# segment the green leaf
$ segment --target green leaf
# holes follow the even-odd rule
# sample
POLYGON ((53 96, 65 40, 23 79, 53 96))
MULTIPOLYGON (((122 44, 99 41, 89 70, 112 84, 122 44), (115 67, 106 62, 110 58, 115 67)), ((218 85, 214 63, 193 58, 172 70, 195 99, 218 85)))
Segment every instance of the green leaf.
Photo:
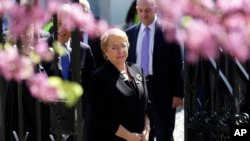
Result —
POLYGON ((188 27, 192 21, 194 19, 190 16, 183 16, 181 19, 181 25, 184 27, 188 27))
POLYGON ((55 51, 55 53, 59 54, 61 56, 65 54, 66 54, 66 50, 62 45, 60 42, 56 41, 53 42, 53 47, 55 51))
POLYGON ((41 59, 41 57, 39 55, 32 51, 32 52, 29 53, 29 55, 33 62, 37 63, 36 64, 40 63, 41 59))
POLYGON ((59 96, 61 100, 66 101, 66 106, 71 107, 75 105, 78 100, 79 99, 80 99, 83 94, 84 91, 81 85, 75 82, 69 81, 65 81, 59 77, 53 76, 52 76, 48 78, 48 85, 56 87, 59 91, 59 96))
POLYGON ((48 84, 52 86, 58 87, 62 86, 63 82, 63 81, 60 77, 54 76, 50 76, 48 79, 48 84))
POLYGON ((12 45, 11 44, 7 42, 7 44, 6 42, 3 46, 1 45, 2 46, 1 49, 7 49, 12 47, 12 45))
POLYGON ((0 44, 0 50, 3 50, 4 48, 3 44, 1 42, 0 44))
POLYGON ((63 89, 64 88, 65 93, 64 97, 66 101, 66 106, 71 107, 75 105, 78 100, 83 94, 83 89, 80 84, 74 82, 66 81, 64 83, 63 89))
POLYGON ((64 83, 62 79, 60 77, 54 76, 50 76, 47 81, 48 81, 48 85, 55 87, 58 89, 60 99, 64 99, 64 94, 65 96, 64 92, 65 94, 63 87, 63 83, 64 83))

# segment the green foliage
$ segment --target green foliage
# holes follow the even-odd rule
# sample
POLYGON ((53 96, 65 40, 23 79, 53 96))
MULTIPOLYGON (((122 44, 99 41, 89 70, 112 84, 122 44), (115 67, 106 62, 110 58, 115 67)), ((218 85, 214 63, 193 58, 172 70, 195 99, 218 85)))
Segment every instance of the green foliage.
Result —
POLYGON ((63 99, 61 100, 66 101, 66 106, 71 107, 75 105, 78 100, 83 94, 84 91, 81 85, 75 82, 69 81, 65 81, 59 77, 58 77, 53 76, 48 78, 48 84, 57 88, 58 90, 60 99, 63 99))
POLYGON ((188 27, 193 19, 191 16, 185 16, 181 18, 181 26, 186 27, 188 27))
POLYGON ((58 55, 61 56, 65 54, 66 54, 66 50, 62 45, 60 42, 56 41, 53 42, 53 47, 56 54, 60 54, 58 55))

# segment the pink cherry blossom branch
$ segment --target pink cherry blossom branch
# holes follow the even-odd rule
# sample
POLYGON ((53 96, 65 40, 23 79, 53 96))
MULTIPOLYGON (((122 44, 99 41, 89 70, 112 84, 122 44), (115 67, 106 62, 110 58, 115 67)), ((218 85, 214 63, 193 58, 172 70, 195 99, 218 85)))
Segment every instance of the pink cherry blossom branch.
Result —
MULTIPOLYGON (((34 34, 39 33, 39 31, 45 23, 47 23, 54 14, 63 14, 66 22, 64 23, 66 27, 70 30, 77 28, 88 33, 91 37, 100 36, 103 32, 109 28, 108 24, 104 21, 97 21, 92 14, 88 13, 84 13, 80 5, 73 3, 69 3, 68 5, 70 9, 69 11, 61 10, 63 3, 67 0, 49 0, 47 4, 47 9, 42 8, 38 5, 18 5, 8 0, 0 0, 0 16, 1 18, 4 14, 8 16, 10 20, 9 25, 9 32, 11 40, 16 41, 16 39, 22 39, 22 47, 18 49, 15 45, 7 45, 4 47, 0 48, 0 59, 2 60, 0 63, 0 74, 7 80, 13 80, 26 82, 32 96, 44 102, 54 102, 58 100, 61 96, 63 89, 48 84, 48 78, 45 74, 39 73, 35 73, 35 68, 41 60, 50 61, 53 57, 53 51, 50 50, 47 42, 41 41, 37 38, 31 38, 27 37, 23 40, 23 34, 28 32, 30 29, 30 27, 34 27, 34 34), (39 58, 40 61, 34 61, 34 56, 39 58)), ((62 86, 73 85, 77 84, 63 83, 62 81, 62 86)), ((76 97, 80 95, 81 91, 78 91, 79 94, 76 94, 76 97)), ((75 99, 69 103, 74 103, 75 99)))
POLYGON ((250 59, 250 46, 249 41, 250 9, 249 11, 250 1, 248 0, 226 0, 228 1, 220 0, 175 0, 157 0, 159 11, 159 15, 162 22, 162 26, 165 31, 165 36, 167 40, 172 41, 178 42, 183 42, 185 47, 187 51, 185 55, 187 60, 191 62, 195 63, 200 57, 207 58, 211 57, 216 58, 222 53, 228 54, 232 57, 244 62, 250 59))

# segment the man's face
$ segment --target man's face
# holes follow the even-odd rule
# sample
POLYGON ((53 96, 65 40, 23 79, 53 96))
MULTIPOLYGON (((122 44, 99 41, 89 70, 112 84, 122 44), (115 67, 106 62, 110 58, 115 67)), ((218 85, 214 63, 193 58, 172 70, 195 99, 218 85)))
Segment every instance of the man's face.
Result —
POLYGON ((58 36, 58 41, 62 44, 66 43, 69 39, 71 36, 71 32, 69 31, 64 27, 62 22, 63 22, 59 17, 57 23, 57 30, 58 28, 57 32, 58 36))
POLYGON ((154 20, 156 12, 156 5, 152 3, 149 3, 148 0, 139 0, 137 3, 136 10, 137 8, 137 13, 141 22, 142 23, 147 26, 149 26, 154 20))
POLYGON ((22 44, 25 46, 28 46, 33 44, 34 42, 34 38, 35 34, 34 36, 35 32, 34 34, 35 28, 34 30, 34 25, 30 25, 27 30, 23 33, 22 33, 20 37, 21 37, 22 44))

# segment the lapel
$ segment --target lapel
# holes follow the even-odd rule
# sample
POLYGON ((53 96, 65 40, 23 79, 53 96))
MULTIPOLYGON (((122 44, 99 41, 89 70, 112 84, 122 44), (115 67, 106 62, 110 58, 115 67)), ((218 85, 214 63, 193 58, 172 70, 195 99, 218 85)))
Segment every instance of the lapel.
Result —
POLYGON ((135 62, 136 62, 137 55, 136 51, 137 45, 138 36, 140 27, 140 24, 136 24, 138 25, 135 25, 135 27, 132 32, 131 37, 129 40, 130 40, 131 48, 129 48, 129 53, 131 58, 128 59, 132 59, 128 61, 135 62))
POLYGON ((125 77, 117 70, 113 64, 108 61, 107 60, 106 65, 109 68, 107 73, 105 77, 109 76, 109 81, 108 79, 107 84, 111 84, 113 88, 115 85, 119 92, 129 95, 134 93, 135 94, 139 96, 140 99, 144 92, 143 82, 141 73, 140 73, 138 68, 134 67, 134 65, 127 64, 128 70, 132 78, 135 83, 138 90, 134 90, 130 87, 128 87, 128 86, 124 80, 125 80, 125 77))
POLYGON ((159 45, 160 43, 161 45, 163 35, 160 27, 159 22, 158 24, 156 20, 155 29, 154 41, 154 51, 156 49, 155 46, 159 45))
POLYGON ((137 92, 138 92, 139 99, 140 99, 144 92, 143 82, 142 75, 138 70, 138 69, 133 66, 127 65, 128 66, 128 70, 132 78, 135 83, 136 86, 138 90, 137 92))
POLYGON ((162 49, 167 47, 166 44, 162 30, 160 26, 161 26, 156 20, 155 29, 154 41, 153 50, 152 56, 153 58, 153 71, 154 69, 154 64, 158 64, 159 62, 156 61, 159 59, 159 52, 160 54, 163 50, 162 49))
POLYGON ((104 73, 102 75, 106 81, 106 84, 110 86, 108 87, 115 93, 122 93, 128 95, 132 93, 134 91, 129 87, 127 86, 124 80, 125 80, 125 78, 110 61, 106 61, 106 62, 103 67, 104 67, 104 73))
POLYGON ((127 63, 128 71, 130 74, 137 88, 137 90, 135 90, 127 85, 128 84, 124 81, 125 79, 125 78, 116 68, 110 61, 106 61, 106 62, 103 67, 104 72, 102 75, 106 81, 106 83, 111 90, 115 93, 121 93, 124 95, 135 95, 140 99, 144 97, 145 91, 144 87, 143 82, 142 74, 141 73, 140 68, 135 65, 131 65, 130 63, 127 63))
POLYGON ((131 35, 135 35, 134 36, 133 38, 136 40, 133 40, 132 45, 136 47, 137 45, 137 41, 140 28, 141 24, 137 24, 135 27, 134 33, 131 35))
POLYGON ((137 69, 133 69, 133 67, 128 65, 128 70, 130 74, 138 89, 140 95, 141 92, 143 92, 143 86, 142 75, 137 71, 135 70, 137 69))

